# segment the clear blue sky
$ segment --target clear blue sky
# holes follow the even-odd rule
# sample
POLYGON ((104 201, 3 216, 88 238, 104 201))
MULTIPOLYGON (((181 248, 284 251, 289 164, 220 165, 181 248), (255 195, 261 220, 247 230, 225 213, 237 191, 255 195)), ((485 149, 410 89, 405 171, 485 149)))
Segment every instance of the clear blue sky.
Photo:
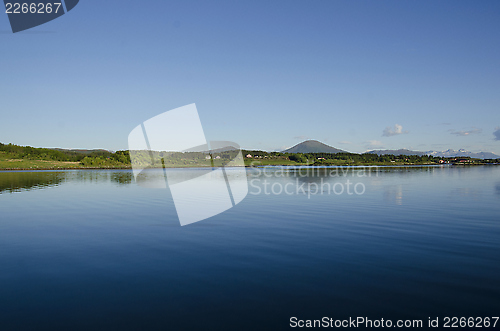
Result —
POLYGON ((168 110, 191 103, 196 103, 208 140, 234 140, 244 148, 276 150, 291 146, 308 137, 355 153, 377 148, 407 148, 419 150, 467 149, 473 151, 490 151, 500 154, 500 142, 493 134, 500 124, 500 1, 305 1, 178 1, 80 0, 78 6, 61 18, 24 32, 12 34, 6 14, 0 13, 1 64, 0 85, 0 142, 45 147, 127 149, 127 134, 144 120, 168 110))

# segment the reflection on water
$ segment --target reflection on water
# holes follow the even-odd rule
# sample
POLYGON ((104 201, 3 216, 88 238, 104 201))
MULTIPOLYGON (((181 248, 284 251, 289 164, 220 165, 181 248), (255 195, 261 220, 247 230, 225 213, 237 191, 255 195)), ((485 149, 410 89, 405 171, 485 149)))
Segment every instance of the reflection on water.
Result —
POLYGON ((106 170, 80 170, 76 171, 35 171, 31 172, 25 171, 10 171, 0 172, 0 194, 7 193, 19 192, 58 186, 70 182, 110 182, 120 184, 128 184, 132 183, 133 176, 130 171, 114 170, 110 171, 106 170))
POLYGON ((387 202, 392 202, 396 204, 397 205, 403 205, 403 186, 401 185, 389 185, 384 187, 384 197, 387 202))
POLYGON ((0 172, 0 194, 6 192, 10 193, 24 191, 22 190, 40 189, 52 186, 58 186, 64 181, 65 175, 61 172, 0 172))
POLYGON ((133 176, 131 170, 96 170, 88 171, 82 170, 84 171, 71 171, 65 172, 65 180, 68 182, 82 182, 87 183, 110 182, 120 184, 128 184, 132 183, 133 176))
POLYGON ((476 188, 462 187, 460 187, 449 193, 455 195, 456 195, 464 197, 467 197, 475 199, 479 198, 481 195, 481 190, 476 188))
MULTIPOLYGON (((409 175, 416 176, 445 176, 460 183, 461 178, 468 178, 470 173, 478 174, 483 173, 486 177, 493 167, 454 167, 432 166, 382 167, 372 166, 374 167, 275 167, 247 169, 249 180, 253 178, 279 180, 286 182, 292 182, 297 184, 316 185, 322 190, 321 185, 325 183, 344 183, 347 179, 354 183, 359 182, 364 182, 375 188, 379 186, 383 189, 385 201, 395 201, 397 205, 401 205, 403 200, 404 181, 409 175)), ((132 170, 67 170, 63 171, 0 171, 0 193, 8 193, 59 186, 66 183, 103 183, 108 182, 123 185, 135 183, 132 170)), ((476 187, 459 186, 448 192, 451 195, 478 197, 483 190, 476 187)), ((172 170, 180 181, 188 179, 203 169, 176 169, 172 170)), ((163 180, 164 174, 161 169, 145 173, 152 178, 145 178, 145 180, 156 180, 158 176, 163 180)), ((493 185, 496 193, 500 195, 500 181, 493 185)))
MULTIPOLYGON (((135 184, 130 170, 96 170, 40 172, 0 172, 0 192, 23 191, 19 194, 0 194, 0 318, 2 330, 66 329, 71 330, 117 329, 122 330, 156 329, 177 330, 288 330, 291 315, 308 320, 328 316, 338 319, 360 316, 376 319, 424 319, 448 316, 497 316, 500 304, 499 265, 500 237, 500 166, 479 167, 424 167, 380 168, 369 176, 357 176, 356 169, 341 169, 338 176, 326 170, 271 169, 247 169, 247 178, 255 184, 250 190, 262 189, 261 194, 249 195, 239 204, 224 213, 186 227, 179 226, 172 192, 145 188, 135 184), (365 194, 328 194, 328 188, 338 188, 347 180, 367 186, 365 194), (308 194, 295 189, 301 185, 308 194), (288 187, 292 195, 280 190, 288 187)), ((200 170, 190 169, 186 175, 178 169, 179 180, 200 170)), ((163 172, 159 170, 147 172, 152 176, 163 172)))

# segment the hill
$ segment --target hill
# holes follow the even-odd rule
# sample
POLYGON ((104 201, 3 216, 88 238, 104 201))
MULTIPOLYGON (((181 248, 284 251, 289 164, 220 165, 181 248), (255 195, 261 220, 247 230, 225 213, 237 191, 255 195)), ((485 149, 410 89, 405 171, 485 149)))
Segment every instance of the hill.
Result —
POLYGON ((334 154, 339 153, 346 153, 348 152, 333 147, 320 142, 315 140, 307 140, 296 145, 288 149, 282 151, 282 153, 330 153, 334 154))

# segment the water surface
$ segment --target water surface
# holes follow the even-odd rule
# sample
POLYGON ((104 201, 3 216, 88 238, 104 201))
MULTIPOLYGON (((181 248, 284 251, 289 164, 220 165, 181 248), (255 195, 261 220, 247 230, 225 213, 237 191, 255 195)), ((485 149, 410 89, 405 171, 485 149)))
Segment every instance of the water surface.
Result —
POLYGON ((188 330, 193 329, 238 330, 289 329, 289 318, 314 319, 326 316, 338 319, 361 316, 377 319, 423 319, 448 316, 497 316, 500 305, 500 166, 444 167, 383 168, 376 175, 332 177, 321 171, 298 177, 296 169, 290 169, 287 176, 276 176, 275 169, 249 170, 250 192, 246 199, 229 211, 198 223, 180 228, 169 190, 145 189, 136 185, 130 171, 121 170, 16 172, 0 172, 0 328, 21 330, 44 329, 105 329, 109 330, 148 329, 188 330), (315 192, 316 185, 343 183, 348 179, 365 187, 363 194, 328 194, 326 185, 315 192), (265 195, 265 187, 277 189, 289 183, 290 189, 303 184, 304 191, 265 195))

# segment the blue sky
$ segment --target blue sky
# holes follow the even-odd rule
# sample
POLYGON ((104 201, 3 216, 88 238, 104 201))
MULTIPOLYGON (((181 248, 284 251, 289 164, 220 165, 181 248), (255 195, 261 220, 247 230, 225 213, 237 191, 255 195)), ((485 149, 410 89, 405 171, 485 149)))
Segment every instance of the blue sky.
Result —
POLYGON ((195 102, 208 140, 234 140, 244 148, 278 150, 294 145, 305 139, 316 139, 336 147, 354 152, 383 148, 406 148, 425 151, 463 148, 473 151, 490 151, 500 154, 500 134, 494 135, 500 124, 500 1, 486 1, 175 1, 81 0, 77 7, 60 18, 27 31, 12 34, 6 14, 0 15, 1 62, 0 89, 0 142, 45 147, 127 149, 127 136, 132 129, 143 121, 168 110, 195 102))

